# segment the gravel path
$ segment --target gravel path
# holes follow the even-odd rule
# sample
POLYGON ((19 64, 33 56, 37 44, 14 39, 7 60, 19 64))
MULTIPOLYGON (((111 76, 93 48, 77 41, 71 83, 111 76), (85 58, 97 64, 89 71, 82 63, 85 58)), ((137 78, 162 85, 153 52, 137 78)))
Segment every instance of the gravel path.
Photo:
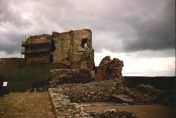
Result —
POLYGON ((0 98, 0 118, 55 118, 52 108, 48 93, 46 92, 40 92, 35 93, 11 93, 5 96, 1 97, 0 98))

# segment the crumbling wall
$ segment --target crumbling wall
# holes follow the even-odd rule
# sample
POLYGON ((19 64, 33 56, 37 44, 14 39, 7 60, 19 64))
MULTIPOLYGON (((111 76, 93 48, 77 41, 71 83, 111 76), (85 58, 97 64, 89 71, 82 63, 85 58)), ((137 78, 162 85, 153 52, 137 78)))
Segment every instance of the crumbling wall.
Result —
POLYGON ((83 68, 81 69, 55 69, 50 71, 50 73, 52 80, 50 81, 50 85, 51 87, 55 87, 59 85, 71 83, 87 83, 93 81, 93 79, 91 75, 91 73, 87 68, 83 68))
POLYGON ((34 44, 47 43, 51 41, 51 35, 47 34, 44 34, 40 35, 31 36, 24 42, 25 44, 23 45, 30 44, 34 44))
POLYGON ((55 47, 56 47, 54 54, 53 52, 54 58, 54 63, 64 63, 68 65, 70 65, 71 68, 89 68, 91 71, 94 67, 94 51, 92 47, 92 35, 91 31, 87 29, 82 29, 84 30, 79 30, 71 31, 67 32, 59 33, 54 32, 53 35, 52 34, 55 43, 55 47))
POLYGON ((97 73, 96 76, 96 81, 100 81, 112 79, 117 79, 119 83, 122 83, 123 79, 122 78, 122 73, 123 61, 120 60, 116 58, 115 57, 112 61, 110 57, 111 56, 107 56, 103 58, 99 66, 98 67, 97 73))
POLYGON ((66 32, 58 33, 60 32, 53 32, 51 36, 46 34, 33 36, 29 37, 26 41, 22 42, 22 46, 26 49, 22 50, 22 54, 25 54, 25 58, 28 64, 29 63, 35 62, 39 63, 43 62, 48 63, 62 63, 67 65, 71 68, 87 68, 91 70, 93 70, 94 66, 94 50, 92 46, 92 34, 91 30, 87 29, 83 29, 79 30, 73 30, 66 32))
POLYGON ((71 30, 70 32, 66 32, 62 33, 53 32, 52 36, 55 44, 55 51, 53 53, 53 62, 56 63, 62 63, 60 62, 70 65, 70 62, 72 58, 72 52, 70 52, 74 50, 72 50, 73 48, 73 33, 71 30))
POLYGON ((116 81, 114 80, 105 80, 107 81, 96 82, 92 82, 85 84, 66 84, 58 86, 56 89, 61 89, 64 95, 68 96, 71 102, 77 102, 75 103, 86 102, 104 102, 111 101, 111 95, 113 94, 116 87, 116 81))
POLYGON ((25 56, 25 59, 27 63, 48 63, 50 62, 50 58, 51 54, 50 51, 52 50, 50 50, 52 39, 51 40, 51 35, 45 34, 41 34, 43 35, 30 36, 26 41, 22 42, 22 47, 25 47, 22 50, 22 54, 26 55, 25 56))
POLYGON ((59 85, 71 83, 87 83, 96 80, 98 81, 111 80, 111 79, 116 80, 117 87, 122 85, 124 81, 122 75, 121 70, 122 72, 123 62, 118 59, 114 58, 112 61, 108 55, 107 57, 103 58, 103 59, 100 64, 98 68, 98 70, 96 74, 95 74, 93 69, 93 71, 89 71, 91 70, 85 68, 77 69, 59 69, 51 70, 50 72, 52 80, 50 83, 51 86, 54 87, 58 86, 59 85))
POLYGON ((92 47, 92 32, 90 30, 86 29, 82 30, 78 30, 74 31, 74 46, 73 50, 75 50, 73 56, 74 54, 73 58, 74 62, 73 63, 73 68, 80 68, 78 67, 85 68, 89 68, 91 71, 94 67, 94 51, 92 47))
POLYGON ((68 96, 63 94, 63 90, 60 88, 54 89, 56 88, 51 88, 48 90, 52 101, 52 105, 53 104, 56 116, 56 117, 61 118, 135 118, 134 113, 125 111, 120 111, 112 109, 108 109, 103 111, 97 112, 88 112, 85 110, 84 109, 85 106, 79 103, 71 102, 68 96))

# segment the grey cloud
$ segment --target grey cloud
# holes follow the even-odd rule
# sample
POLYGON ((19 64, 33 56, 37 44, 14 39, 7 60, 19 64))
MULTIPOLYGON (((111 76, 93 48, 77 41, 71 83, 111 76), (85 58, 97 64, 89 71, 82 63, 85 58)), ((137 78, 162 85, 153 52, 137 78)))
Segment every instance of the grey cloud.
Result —
MULTIPOLYGON (((131 51, 129 52, 144 50, 157 50, 174 49, 175 29, 175 10, 174 1, 172 0, 156 0, 151 2, 143 0, 141 1, 134 0, 136 1, 133 3, 126 3, 125 6, 120 9, 113 7, 111 8, 115 8, 109 11, 109 14, 106 14, 104 18, 107 19, 105 24, 109 24, 107 25, 103 28, 107 28, 107 31, 116 32, 116 36, 113 40, 116 42, 121 39, 123 47, 119 49, 118 43, 112 43, 110 47, 104 47, 107 49, 111 49, 115 44, 117 45, 115 49, 112 51, 131 51), (116 12, 113 11, 118 11, 116 12)), ((108 37, 111 38, 113 37, 108 37)))
POLYGON ((22 34, 21 36, 18 34, 12 33, 8 33, 8 34, 9 35, 5 36, 0 35, 4 38, 0 38, 0 51, 6 51, 7 54, 12 54, 16 52, 20 53, 21 49, 22 34))
POLYGON ((164 50, 156 50, 158 51, 154 50, 146 50, 142 51, 130 52, 129 51, 128 56, 131 56, 135 58, 151 58, 155 57, 157 60, 158 56, 159 58, 163 57, 161 58, 169 57, 173 57, 174 54, 175 56, 175 50, 173 49, 168 49, 164 50))
POLYGON ((160 8, 156 9, 158 11, 149 11, 152 12, 146 15, 144 13, 143 17, 147 17, 140 20, 142 21, 136 22, 132 20, 130 20, 134 22, 131 22, 132 27, 137 30, 137 38, 128 43, 125 44, 125 49, 128 51, 147 50, 147 49, 154 50, 175 49, 175 10, 174 1, 172 0, 168 0, 166 4, 166 1, 162 1, 160 5, 160 8))
POLYGON ((83 28, 88 28, 92 29, 93 33, 93 44, 96 51, 101 51, 103 48, 109 50, 116 52, 133 52, 143 50, 157 50, 174 49, 174 32, 175 16, 174 18, 175 11, 174 0, 156 0, 152 1, 144 0, 109 0, 111 1, 103 0, 91 0, 84 2, 81 0, 66 0, 62 1, 54 0, 20 0, 15 4, 9 0, 1 0, 1 4, 0 15, 0 27, 5 23, 9 23, 8 27, 3 26, 9 33, 5 33, 0 28, 0 36, 4 38, 0 38, 2 44, 6 40, 12 43, 6 45, 6 47, 1 45, 1 50, 4 50, 8 52, 18 51, 21 49, 16 47, 21 43, 20 36, 22 34, 26 34, 31 35, 41 33, 50 33, 53 31, 59 31, 59 32, 72 29, 83 28), (11 5, 19 9, 15 12, 12 8, 11 5), (29 16, 26 19, 21 16, 25 14, 29 16), (16 33, 16 35, 11 35, 13 31, 16 33), (19 43, 14 44, 14 40, 19 43), (12 30, 10 26, 11 25, 14 29, 12 30))
MULTIPOLYGON (((15 25, 17 27, 23 26, 30 25, 30 22, 29 22, 23 18, 22 17, 19 13, 19 12, 14 9, 16 8, 12 6, 15 6, 15 3, 11 3, 11 1, 9 0, 1 0, 0 3, 0 24, 9 23, 15 25)), ((17 6, 15 7, 19 7, 21 6, 17 6)))

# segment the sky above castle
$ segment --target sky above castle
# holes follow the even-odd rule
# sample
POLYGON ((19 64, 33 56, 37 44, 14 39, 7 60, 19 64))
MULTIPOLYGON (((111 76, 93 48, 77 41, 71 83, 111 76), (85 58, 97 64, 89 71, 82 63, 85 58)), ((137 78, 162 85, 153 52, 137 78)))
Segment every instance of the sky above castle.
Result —
POLYGON ((95 62, 97 66, 102 58, 107 55, 118 58, 124 61, 123 75, 167 76, 171 76, 175 75, 175 0, 0 0, 0 58, 5 57, 21 57, 21 42, 25 34, 27 36, 48 33, 50 34, 54 31, 59 32, 85 28, 91 29, 93 34, 93 46, 95 50, 95 62))

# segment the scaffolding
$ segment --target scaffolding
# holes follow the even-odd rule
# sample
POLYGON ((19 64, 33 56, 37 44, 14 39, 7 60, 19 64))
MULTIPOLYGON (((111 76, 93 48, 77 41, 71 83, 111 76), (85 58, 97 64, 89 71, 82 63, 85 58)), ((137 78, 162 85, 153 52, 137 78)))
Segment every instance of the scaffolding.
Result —
POLYGON ((25 62, 28 63, 36 63, 34 62, 39 63, 37 62, 44 63, 49 63, 51 62, 50 58, 51 60, 51 49, 50 51, 51 45, 51 41, 50 39, 46 39, 50 37, 46 37, 45 35, 43 36, 33 37, 29 37, 27 40, 25 37, 25 40, 22 40, 22 47, 21 54, 23 54, 25 58, 25 62), (36 42, 36 39, 34 38, 43 38, 42 41, 36 42))

